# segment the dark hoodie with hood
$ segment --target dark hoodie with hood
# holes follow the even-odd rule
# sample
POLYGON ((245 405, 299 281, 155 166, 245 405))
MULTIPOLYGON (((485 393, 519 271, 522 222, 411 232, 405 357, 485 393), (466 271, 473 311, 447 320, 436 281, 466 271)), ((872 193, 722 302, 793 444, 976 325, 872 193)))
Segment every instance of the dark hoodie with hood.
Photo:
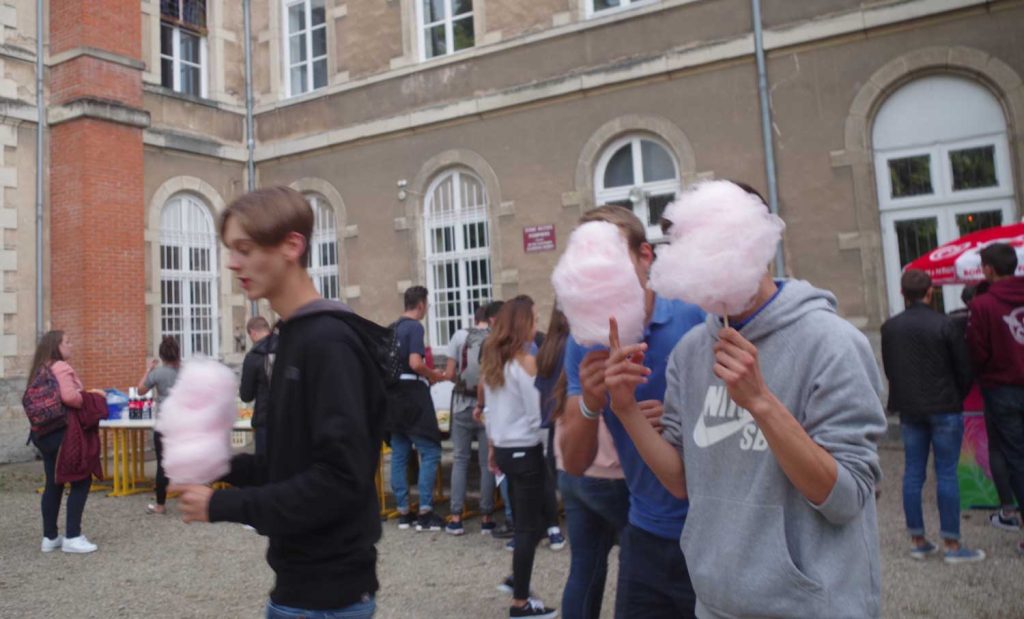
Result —
POLYGON ((267 559, 277 578, 269 598, 279 605, 311 610, 338 609, 357 603, 378 591, 375 544, 382 533, 374 483, 382 436, 381 412, 384 404, 383 384, 365 332, 355 321, 342 319, 341 313, 351 311, 341 303, 317 299, 280 323, 276 357, 273 367, 267 423, 267 451, 265 456, 239 455, 232 460, 230 473, 223 480, 237 487, 215 492, 209 504, 210 522, 227 521, 249 524, 269 539, 267 559))
POLYGON ((992 283, 986 292, 975 297, 969 305, 969 313, 966 337, 979 384, 983 387, 1024 386, 1024 278, 1012 277, 992 283))

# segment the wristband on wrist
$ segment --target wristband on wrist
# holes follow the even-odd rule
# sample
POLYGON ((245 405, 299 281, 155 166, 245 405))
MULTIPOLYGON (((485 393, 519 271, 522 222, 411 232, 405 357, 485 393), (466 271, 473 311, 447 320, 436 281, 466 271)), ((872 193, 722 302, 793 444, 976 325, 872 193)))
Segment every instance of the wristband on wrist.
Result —
POLYGON ((579 399, 579 405, 580 411, 583 417, 589 420, 593 421, 597 421, 599 418, 599 413, 592 411, 586 406, 585 401, 583 396, 581 395, 579 399))

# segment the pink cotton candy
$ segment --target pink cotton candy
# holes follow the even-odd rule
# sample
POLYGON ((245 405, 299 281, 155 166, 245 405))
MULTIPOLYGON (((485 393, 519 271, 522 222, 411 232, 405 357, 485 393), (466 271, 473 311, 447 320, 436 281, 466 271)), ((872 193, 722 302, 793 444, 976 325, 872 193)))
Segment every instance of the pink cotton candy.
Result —
POLYGON ((191 361, 184 365, 171 392, 161 405, 156 430, 162 434, 164 467, 170 480, 178 484, 205 484, 217 480, 229 471, 231 454, 230 433, 238 413, 235 401, 237 390, 235 375, 230 369, 215 361, 203 359, 191 361))
POLYGON ((616 225, 607 222, 595 221, 582 224, 570 236, 567 247, 552 275, 552 282, 560 308, 566 316, 573 338, 583 346, 609 345, 609 318, 613 316, 617 319, 620 338, 623 344, 637 343, 642 340, 644 319, 644 294, 631 258, 626 240, 616 225))
POLYGON ((779 243, 785 224, 779 217, 770 213, 762 201, 730 181, 708 181, 696 185, 667 207, 664 217, 672 223, 669 233, 670 243, 658 249, 649 284, 659 295, 696 304, 710 314, 738 315, 748 309, 779 243))

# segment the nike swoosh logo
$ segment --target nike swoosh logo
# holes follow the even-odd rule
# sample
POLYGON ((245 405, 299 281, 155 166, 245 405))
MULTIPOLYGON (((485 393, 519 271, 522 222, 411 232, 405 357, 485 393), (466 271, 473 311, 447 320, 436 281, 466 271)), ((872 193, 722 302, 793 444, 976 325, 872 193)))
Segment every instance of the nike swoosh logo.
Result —
POLYGON ((735 434, 748 424, 753 423, 752 415, 745 410, 741 410, 739 418, 731 421, 710 427, 705 424, 706 413, 702 413, 694 429, 693 437, 695 443, 698 447, 705 448, 716 444, 735 434))

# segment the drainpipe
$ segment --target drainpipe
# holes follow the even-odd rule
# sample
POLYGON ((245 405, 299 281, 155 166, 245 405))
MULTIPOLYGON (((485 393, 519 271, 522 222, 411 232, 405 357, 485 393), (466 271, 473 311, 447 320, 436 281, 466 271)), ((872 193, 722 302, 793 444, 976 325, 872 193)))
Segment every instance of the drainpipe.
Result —
MULTIPOLYGON (((251 17, 251 0, 243 0, 244 23, 245 84, 246 110, 247 174, 247 191, 251 192, 256 189, 254 152, 255 146, 253 107, 252 68, 251 17)), ((257 301, 251 301, 251 313, 253 317, 259 315, 259 306, 257 301)))
POLYGON ((46 124, 46 112, 44 96, 44 0, 36 0, 36 7, 36 96, 37 118, 36 155, 36 305, 36 326, 37 338, 41 338, 44 332, 44 202, 44 135, 46 124))
MULTIPOLYGON (((772 123, 764 51, 760 0, 752 0, 752 12, 754 31, 755 52, 758 76, 758 87, 761 111, 761 120, 768 191, 768 205, 772 213, 778 215, 779 209, 776 169, 773 142, 772 123)), ((775 268, 777 277, 785 277, 785 266, 783 250, 781 242, 775 255, 775 268)))

